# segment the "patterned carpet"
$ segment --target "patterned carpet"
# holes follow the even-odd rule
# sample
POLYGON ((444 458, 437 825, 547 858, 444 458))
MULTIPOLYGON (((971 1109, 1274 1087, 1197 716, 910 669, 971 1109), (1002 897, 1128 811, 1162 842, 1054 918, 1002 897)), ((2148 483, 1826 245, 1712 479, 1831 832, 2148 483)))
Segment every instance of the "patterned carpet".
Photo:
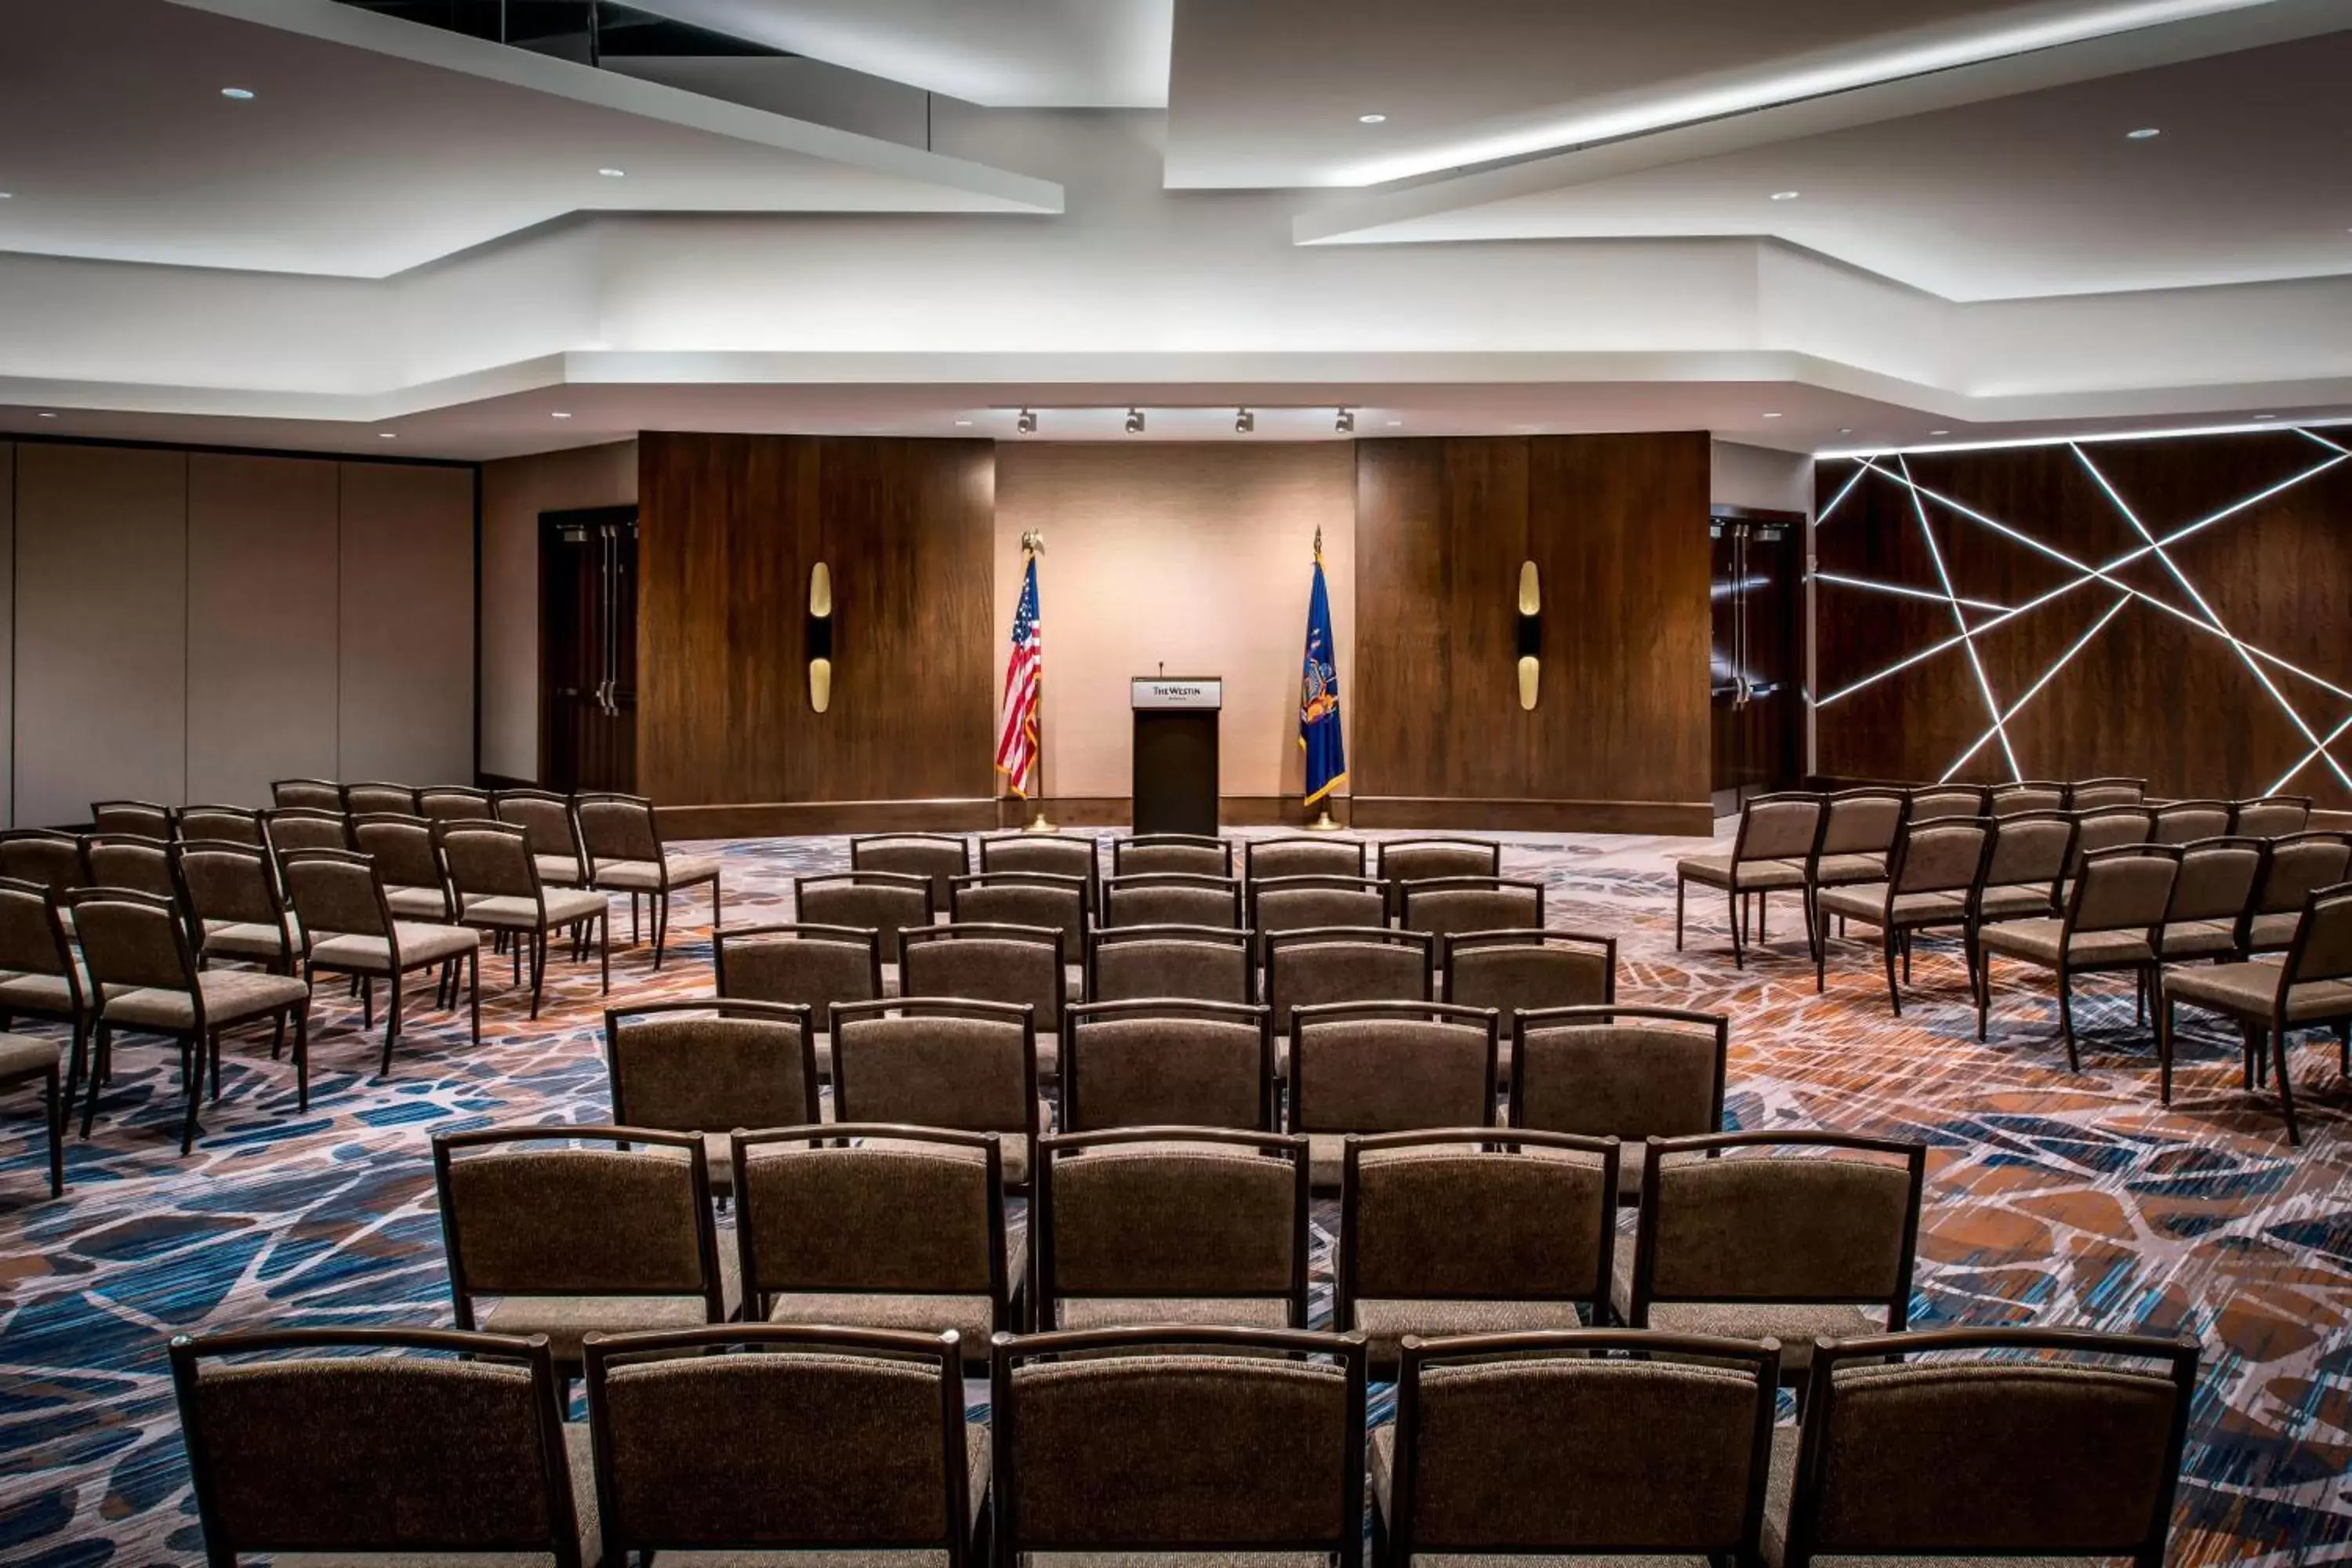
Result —
MULTIPOLYGON (((1836 943, 1828 994, 1819 997, 1787 908, 1772 945, 1735 973, 1719 903, 1696 898, 1689 951, 1673 950, 1671 860, 1692 841, 1570 836, 1507 840, 1505 872, 1547 879, 1551 923, 1622 937, 1622 999, 1729 1011, 1734 1018, 1729 1118, 1737 1127, 1812 1126, 1920 1138, 1933 1145, 1915 1322, 2060 1322, 2198 1333, 2207 1350, 2175 1540, 2175 1562, 2298 1563, 2352 1560, 2352 1093, 2337 1076, 2333 1041, 2306 1036, 2294 1062, 2307 1142, 2290 1152, 2273 1108, 2239 1092, 2234 1039, 2192 1015, 2175 1108, 2158 1107, 2153 1047, 2120 982, 2091 982, 2084 1074, 2065 1073, 2052 1005, 2007 965, 1988 1045, 1975 1043, 1961 968, 1950 946, 1923 944, 1905 1018, 1889 1019, 1873 947, 1836 943)), ((49 1565, 201 1561, 163 1347, 170 1332, 277 1323, 448 1322, 425 1134, 503 1121, 599 1121, 606 1117, 593 963, 551 966, 551 1004, 535 1026, 499 965, 485 964, 484 1046, 468 1047, 461 1017, 415 1012, 391 1081, 374 1079, 375 1045, 339 994, 315 1009, 311 1111, 295 1112, 290 1068, 268 1060, 266 1036, 232 1037, 195 1153, 179 1158, 175 1051, 128 1042, 90 1142, 72 1143, 66 1200, 46 1201, 42 1150, 18 1096, 0 1117, 0 1562, 49 1565)), ((725 843, 730 923, 782 917, 793 875, 845 865, 844 839, 725 843)), ((615 955, 614 998, 699 994, 709 985, 707 905, 681 898, 672 963, 656 978, 644 948, 615 955)))

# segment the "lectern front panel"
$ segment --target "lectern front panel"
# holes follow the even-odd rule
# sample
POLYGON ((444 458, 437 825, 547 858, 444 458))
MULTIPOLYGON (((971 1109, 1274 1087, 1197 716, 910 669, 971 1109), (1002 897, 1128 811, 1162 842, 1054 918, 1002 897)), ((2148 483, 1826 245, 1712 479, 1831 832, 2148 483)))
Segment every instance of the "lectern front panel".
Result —
POLYGON ((1183 833, 1213 835, 1218 831, 1219 729, 1222 681, 1214 679, 1137 679, 1132 684, 1134 723, 1132 788, 1133 830, 1137 833, 1183 833))

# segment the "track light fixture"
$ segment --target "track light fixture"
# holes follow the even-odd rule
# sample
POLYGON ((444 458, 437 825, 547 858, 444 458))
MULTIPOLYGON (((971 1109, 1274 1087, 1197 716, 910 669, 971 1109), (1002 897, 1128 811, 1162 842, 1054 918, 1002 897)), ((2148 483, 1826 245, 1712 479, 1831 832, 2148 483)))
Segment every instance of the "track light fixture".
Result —
POLYGON ((1025 407, 1020 410, 1016 423, 1016 431, 1020 436, 1034 435, 1038 426, 1037 416, 1033 409, 1025 407))
POLYGON ((1255 413, 1244 405, 1237 409, 1234 427, 1236 433, 1245 435, 1253 433, 1255 429, 1255 413))
POLYGON ((1129 435, 1139 435, 1144 433, 1146 426, 1145 416, 1139 407, 1130 406, 1128 411, 1124 424, 1125 432, 1129 435))
POLYGON ((1355 415, 1353 410, 1346 407, 1340 407, 1337 412, 1335 422, 1335 430, 1337 434, 1344 436, 1353 434, 1355 427, 1355 415))

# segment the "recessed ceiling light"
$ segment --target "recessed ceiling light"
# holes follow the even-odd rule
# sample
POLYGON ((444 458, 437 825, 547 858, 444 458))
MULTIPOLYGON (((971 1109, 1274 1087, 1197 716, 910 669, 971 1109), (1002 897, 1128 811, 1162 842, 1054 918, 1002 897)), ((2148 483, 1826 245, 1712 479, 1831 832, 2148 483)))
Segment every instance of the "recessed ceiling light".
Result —
POLYGON ((1778 412, 1765 412, 1761 416, 1766 419, 1778 419, 1783 416, 1781 413, 1778 412))
POLYGON ((1387 116, 1383 113, 1373 112, 1359 115, 1360 123, 1370 125, 1380 124, 1385 122, 1387 116))
POLYGON ((1400 419, 1391 418, 1386 421, 1386 425, 1390 427, 1400 427, 1403 422, 1400 419))
POLYGON ((1851 436, 1853 432, 1852 427, 1841 427, 1838 433, 1842 436, 1851 436))
POLYGON ((388 431, 378 432, 378 438, 382 440, 394 440, 397 438, 396 433, 388 431))
POLYGON ((0 191, 0 201, 2 201, 13 199, 13 193, 5 191, 0 191))
POLYGON ((613 167, 601 167, 597 172, 600 176, 615 179, 625 177, 625 171, 613 167))
POLYGON ((1936 429, 1929 432, 1929 436, 1938 437, 1950 436, 1951 431, 1948 429, 1936 429))
POLYGON ((37 416, 43 419, 55 419, 58 417, 58 414, 52 411, 40 411, 37 416))
POLYGON ((551 417, 560 420, 567 420, 572 417, 572 413, 565 411, 551 411, 551 417))
POLYGON ((953 423, 957 427, 968 427, 971 426, 972 422, 970 418, 958 418, 953 423))
POLYGON ((231 100, 243 101, 253 100, 256 96, 253 90, 246 88, 233 86, 221 89, 221 96, 231 100))
POLYGON ((2155 139, 2161 134, 2160 128, 2146 127, 2130 131, 2127 134, 2127 139, 2135 141, 2146 141, 2155 139))
POLYGON ((2279 416, 2273 413, 2263 413, 2252 416, 2253 419, 2260 421, 2268 421, 2274 420, 2279 416))
POLYGON ((1792 190, 1773 193, 1769 199, 1775 202, 1785 202, 1799 199, 1801 193, 1792 190))

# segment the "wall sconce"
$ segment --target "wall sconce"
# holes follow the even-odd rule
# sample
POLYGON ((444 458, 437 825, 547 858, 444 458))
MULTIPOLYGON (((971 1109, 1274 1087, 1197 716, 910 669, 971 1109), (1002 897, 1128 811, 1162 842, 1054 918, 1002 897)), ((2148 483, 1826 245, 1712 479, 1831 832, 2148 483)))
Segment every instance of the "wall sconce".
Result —
POLYGON ((1538 704, 1541 640, 1541 610, 1538 568, 1531 559, 1520 567, 1517 594, 1517 672, 1519 698, 1523 710, 1532 711, 1538 704))
POLYGON ((808 608, 804 636, 811 708, 821 715, 828 710, 831 693, 833 641, 833 596, 829 566, 819 561, 811 569, 808 608))

